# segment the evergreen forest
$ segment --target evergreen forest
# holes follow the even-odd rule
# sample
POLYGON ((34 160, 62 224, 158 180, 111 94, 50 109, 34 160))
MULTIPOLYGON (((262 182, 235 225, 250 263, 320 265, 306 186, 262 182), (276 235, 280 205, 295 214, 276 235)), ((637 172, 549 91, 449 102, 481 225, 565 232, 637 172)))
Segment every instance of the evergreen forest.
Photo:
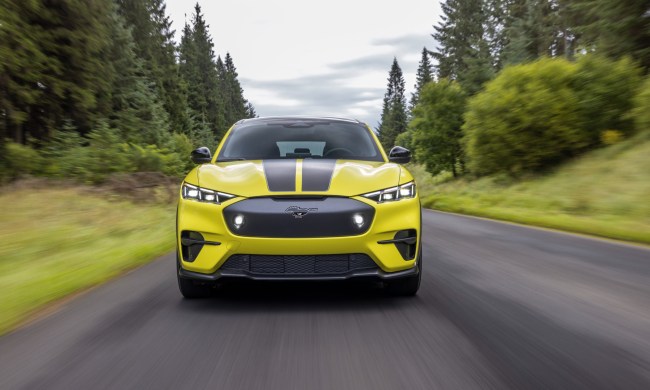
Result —
POLYGON ((5 0, 0 5, 0 167, 4 181, 26 174, 79 179, 84 182, 100 182, 114 172, 156 171, 179 177, 191 166, 188 156, 194 145, 205 145, 213 148, 232 124, 241 119, 255 117, 255 107, 244 96, 233 57, 228 53, 218 54, 201 8, 197 3, 182 30, 180 42, 175 42, 175 33, 164 0, 37 0, 31 1, 5 0))

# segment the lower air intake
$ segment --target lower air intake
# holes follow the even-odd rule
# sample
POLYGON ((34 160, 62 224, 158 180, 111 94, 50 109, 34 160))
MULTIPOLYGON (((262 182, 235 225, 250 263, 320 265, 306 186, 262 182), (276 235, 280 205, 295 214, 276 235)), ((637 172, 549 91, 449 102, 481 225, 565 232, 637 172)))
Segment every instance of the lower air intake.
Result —
POLYGON ((229 257, 220 270, 229 271, 238 271, 255 275, 330 275, 345 274, 356 271, 378 269, 377 265, 368 255, 362 254, 313 255, 247 255, 240 254, 229 257))

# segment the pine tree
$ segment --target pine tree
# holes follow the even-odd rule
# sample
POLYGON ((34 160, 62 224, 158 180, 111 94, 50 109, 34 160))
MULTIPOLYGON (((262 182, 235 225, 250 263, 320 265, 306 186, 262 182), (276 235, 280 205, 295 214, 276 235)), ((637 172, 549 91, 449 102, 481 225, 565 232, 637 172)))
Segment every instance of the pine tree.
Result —
POLYGON ((509 42, 505 49, 505 54, 506 62, 511 63, 517 63, 530 61, 543 56, 552 56, 552 48, 556 33, 552 20, 555 16, 551 1, 547 0, 520 0, 513 3, 512 8, 513 6, 518 14, 512 20, 506 31, 509 38, 509 42))
POLYGON ((80 131, 88 132, 98 118, 97 100, 109 93, 109 84, 106 80, 105 64, 101 60, 101 55, 110 46, 110 37, 107 32, 111 11, 111 2, 104 0, 69 0, 54 7, 46 0, 25 1, 6 0, 0 6, 0 87, 2 97, 0 109, 4 115, 5 130, 12 139, 24 143, 28 137, 43 139, 48 137, 52 129, 62 126, 66 120, 71 120, 80 131))
POLYGON ((430 54, 426 47, 422 49, 422 56, 417 70, 416 77, 416 83, 414 86, 414 91, 411 96, 411 99, 409 103, 409 116, 413 116, 412 115, 413 110, 418 103, 421 91, 424 85, 432 81, 433 81, 433 68, 430 59, 430 54))
POLYGON ((106 65, 110 66, 111 86, 108 105, 105 110, 105 114, 109 120, 110 127, 117 130, 123 140, 134 143, 154 144, 162 145, 169 130, 168 128, 169 118, 161 103, 156 85, 147 77, 142 60, 136 56, 135 44, 122 16, 115 9, 112 15, 112 21, 109 32, 112 39, 112 45, 103 59, 106 65))
POLYGON ((394 144, 396 137, 407 129, 407 118, 405 92, 405 83, 401 69, 396 58, 394 58, 389 74, 387 90, 384 97, 382 113, 380 123, 378 129, 380 141, 385 150, 390 149, 394 144))
POLYGON ((238 74, 231 55, 227 53, 225 58, 224 69, 224 79, 225 83, 224 88, 226 92, 226 116, 228 124, 232 124, 240 120, 248 117, 247 112, 247 102, 243 95, 243 90, 238 80, 238 74))
POLYGON ((459 81, 465 90, 472 94, 480 90, 483 84, 492 77, 495 65, 498 61, 493 58, 492 49, 493 43, 488 40, 488 30, 489 20, 487 16, 489 9, 483 0, 448 0, 441 4, 443 13, 440 24, 435 29, 435 33, 432 35, 439 45, 432 55, 438 62, 436 68, 438 78, 446 78, 459 81))
POLYGON ((253 104, 251 102, 247 101, 246 104, 246 118, 256 118, 257 116, 257 114, 253 104))
MULTIPOLYGON (((221 102, 221 112, 223 116, 223 121, 224 127, 233 123, 230 120, 230 106, 229 101, 231 97, 231 93, 228 89, 228 84, 226 78, 226 67, 220 55, 217 58, 215 66, 218 84, 217 87, 218 101, 221 102)), ((217 138, 220 138, 226 130, 225 128, 221 128, 217 130, 217 138)))
POLYGON ((215 61, 214 46, 208 31, 208 26, 203 17, 199 4, 197 2, 192 19, 192 26, 186 24, 183 33, 180 48, 180 65, 181 75, 188 88, 188 107, 196 113, 193 117, 198 118, 207 123, 213 134, 218 136, 224 133, 226 127, 223 104, 219 90, 219 77, 215 61))
POLYGON ((186 114, 187 110, 187 92, 180 76, 178 64, 176 60, 177 50, 174 40, 175 31, 171 28, 171 22, 166 13, 166 7, 163 0, 151 0, 151 20, 154 27, 152 34, 154 38, 152 42, 157 43, 152 54, 152 58, 155 82, 161 94, 162 101, 170 119, 170 125, 173 130, 179 132, 187 132, 189 128, 189 119, 186 114))
POLYGON ((38 31, 37 26, 29 22, 39 10, 40 4, 14 1, 0 3, 0 115, 1 119, 0 128, 0 143, 3 143, 5 138, 12 138, 14 142, 22 142, 26 139, 23 130, 23 124, 27 121, 29 113, 29 106, 35 103, 44 92, 39 88, 28 87, 36 85, 43 71, 44 63, 47 59, 35 36, 38 31))
POLYGON ((503 67, 503 51, 507 44, 507 37, 505 27, 508 21, 509 3, 519 0, 486 0, 483 7, 486 17, 484 36, 488 44, 492 62, 495 72, 500 71, 503 67))
POLYGON ((574 12, 583 16, 577 23, 577 30, 582 34, 584 43, 594 48, 598 52, 614 58, 629 55, 641 64, 646 70, 650 69, 650 8, 647 0, 578 0, 571 3, 569 8, 574 12))
POLYGON ((578 37, 574 24, 578 16, 568 5, 570 0, 511 0, 508 5, 506 22, 503 31, 505 35, 505 44, 503 52, 504 62, 512 64, 531 61, 544 56, 553 57, 564 57, 572 59, 576 50, 578 37))

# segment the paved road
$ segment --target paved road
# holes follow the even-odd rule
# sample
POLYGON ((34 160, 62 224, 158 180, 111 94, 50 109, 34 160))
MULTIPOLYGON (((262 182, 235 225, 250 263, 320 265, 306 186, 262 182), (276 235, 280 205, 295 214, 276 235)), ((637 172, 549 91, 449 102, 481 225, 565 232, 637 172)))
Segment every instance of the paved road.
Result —
POLYGON ((423 285, 417 298, 392 298, 382 295, 374 286, 269 284, 256 284, 230 289, 220 296, 206 301, 183 301, 176 288, 173 257, 167 256, 75 300, 47 318, 0 339, 0 389, 165 389, 169 388, 266 389, 650 389, 650 250, 575 236, 453 215, 424 211, 425 253, 423 285))

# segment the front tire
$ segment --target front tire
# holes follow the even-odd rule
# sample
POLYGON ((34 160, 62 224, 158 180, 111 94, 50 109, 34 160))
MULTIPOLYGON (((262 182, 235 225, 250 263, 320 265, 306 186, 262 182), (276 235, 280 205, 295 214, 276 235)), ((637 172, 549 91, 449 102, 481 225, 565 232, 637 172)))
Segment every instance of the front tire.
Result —
POLYGON ((398 296, 415 296, 419 289, 421 283, 422 269, 422 250, 420 246, 419 250, 419 254, 417 260, 418 274, 416 275, 391 281, 387 284, 386 288, 391 295, 398 296))
POLYGON ((177 280, 179 289, 181 293, 185 299, 200 299, 209 297, 211 295, 212 289, 210 285, 204 284, 199 284, 194 281, 190 279, 183 278, 179 275, 180 263, 180 259, 178 259, 178 252, 177 254, 177 280))

